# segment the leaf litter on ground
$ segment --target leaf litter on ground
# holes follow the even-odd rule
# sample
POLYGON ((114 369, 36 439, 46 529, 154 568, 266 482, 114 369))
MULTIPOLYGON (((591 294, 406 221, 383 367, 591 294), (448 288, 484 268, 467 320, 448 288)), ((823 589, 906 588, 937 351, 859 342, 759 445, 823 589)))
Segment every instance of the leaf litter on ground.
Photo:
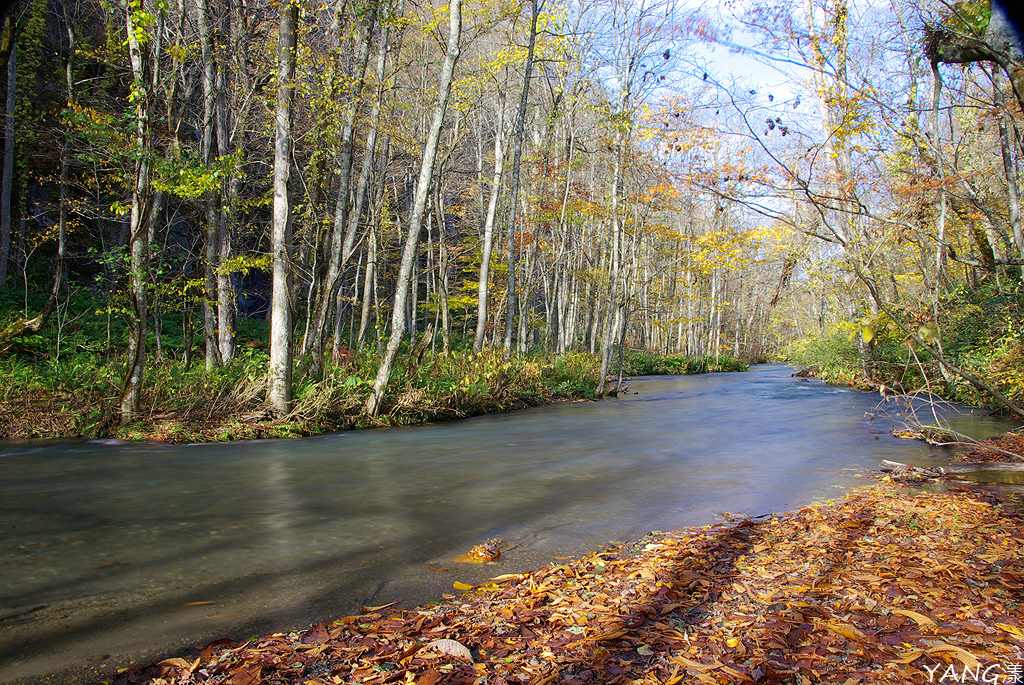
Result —
POLYGON ((966 462, 991 462, 1012 463, 1024 461, 1024 431, 1017 430, 982 440, 968 452, 956 455, 955 460, 966 462))
POLYGON ((768 517, 647 536, 642 540, 527 573, 503 575, 437 605, 408 610, 375 611, 290 633, 279 633, 244 642, 216 641, 189 658, 173 658, 118 674, 115 685, 213 685, 385 683, 448 684, 700 683, 710 685, 737 683, 880 683, 1011 682, 1024 666, 1024 563, 1020 551, 1024 521, 987 495, 965 490, 943 493, 917 493, 897 484, 880 484, 838 500, 768 517))

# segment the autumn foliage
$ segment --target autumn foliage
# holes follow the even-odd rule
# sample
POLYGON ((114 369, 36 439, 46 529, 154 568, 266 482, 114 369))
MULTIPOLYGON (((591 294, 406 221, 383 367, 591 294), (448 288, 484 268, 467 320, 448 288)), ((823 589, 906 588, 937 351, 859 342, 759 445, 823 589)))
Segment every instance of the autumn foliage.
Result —
POLYGON ((1019 550, 1024 521, 972 493, 914 494, 887 485, 793 512, 666 534, 653 533, 633 545, 606 549, 577 561, 524 573, 503 575, 436 606, 400 611, 367 608, 364 614, 299 631, 240 642, 219 641, 192 656, 171 659, 119 675, 117 685, 302 683, 313 685, 352 683, 709 683, 923 683, 952 673, 1004 678, 1017 670, 1024 641, 1024 613, 1020 605, 1024 566, 1019 550))

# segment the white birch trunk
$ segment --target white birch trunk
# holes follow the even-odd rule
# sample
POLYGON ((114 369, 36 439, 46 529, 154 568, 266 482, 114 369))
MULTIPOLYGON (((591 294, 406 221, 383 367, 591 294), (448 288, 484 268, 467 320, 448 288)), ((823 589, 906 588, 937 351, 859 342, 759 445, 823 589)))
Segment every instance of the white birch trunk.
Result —
POLYGON ((290 262, 289 257, 290 209, 289 184, 292 152, 291 118, 296 58, 296 27, 298 16, 297 0, 286 0, 287 4, 282 8, 279 33, 279 62, 275 127, 273 222, 271 242, 273 287, 271 309, 270 356, 268 374, 268 389, 267 400, 270 411, 280 417, 291 410, 293 357, 292 338, 292 311, 290 299, 290 262))
POLYGON ((366 405, 366 411, 372 417, 379 412, 383 395, 391 376, 395 359, 405 329, 405 313, 416 254, 437 153, 438 146, 456 63, 459 57, 459 43, 461 34, 462 12, 462 0, 451 0, 449 8, 450 29, 445 60, 440 77, 439 96, 425 146, 415 193, 414 202, 396 286, 395 300, 392 313, 391 334, 370 396, 366 405))

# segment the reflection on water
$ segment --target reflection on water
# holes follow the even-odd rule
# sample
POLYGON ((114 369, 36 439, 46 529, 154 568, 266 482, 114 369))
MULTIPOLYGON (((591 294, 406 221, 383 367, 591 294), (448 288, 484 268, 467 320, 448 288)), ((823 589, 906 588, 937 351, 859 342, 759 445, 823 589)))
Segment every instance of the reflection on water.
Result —
MULTIPOLYGON (((746 373, 640 379, 631 384, 636 394, 599 403, 577 403, 422 427, 354 432, 298 440, 188 446, 80 443, 0 446, 0 633, 0 682, 89 658, 90 650, 119 655, 177 645, 220 633, 287 628, 352 612, 364 601, 421 601, 451 587, 451 582, 548 563, 554 555, 576 554, 608 540, 626 540, 650 531, 710 523, 723 511, 758 515, 837 495, 884 459, 924 464, 950 455, 888 434, 890 422, 878 412, 878 397, 789 377, 790 368, 771 364, 746 373), (499 568, 451 568, 450 559, 486 537, 502 537, 509 545, 499 568), (428 564, 448 568, 447 575, 428 570, 428 564)), ((957 428, 992 434, 1008 425, 987 417, 957 417, 957 428)))

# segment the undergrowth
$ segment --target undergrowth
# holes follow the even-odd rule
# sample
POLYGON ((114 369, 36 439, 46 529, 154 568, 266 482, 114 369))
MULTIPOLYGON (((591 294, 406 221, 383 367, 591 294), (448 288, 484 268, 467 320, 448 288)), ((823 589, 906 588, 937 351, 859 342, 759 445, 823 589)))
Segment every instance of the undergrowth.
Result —
MULTIPOLYGON (((140 412, 131 422, 121 424, 118 411, 128 346, 124 326, 87 295, 79 294, 64 303, 52 323, 37 334, 18 337, 0 349, 0 439, 47 437, 114 437, 190 442, 297 436, 363 427, 404 425, 519 409, 565 399, 595 399, 600 365, 595 355, 575 352, 553 357, 538 353, 513 355, 507 360, 502 349, 471 353, 471 340, 453 339, 453 351, 445 356, 435 348, 415 362, 407 350, 400 354, 378 416, 367 416, 364 407, 379 368, 375 350, 340 349, 316 378, 299 378, 295 384, 293 411, 286 417, 271 417, 264 406, 268 363, 267 324, 263 320, 239 319, 237 357, 227 364, 205 369, 201 331, 188 331, 185 312, 169 312, 160 318, 160 340, 150 325, 147 366, 140 412)), ((626 375, 689 374, 747 369, 746 363, 727 357, 688 357, 629 350, 624 357, 626 375)), ((8 321, 24 315, 25 308, 8 305, 8 321)), ((31 302, 26 310, 41 306, 43 302, 31 302)))
MULTIPOLYGON (((711 355, 694 357, 678 354, 663 355, 643 350, 625 350, 623 354, 623 375, 628 376, 653 375, 688 375, 718 372, 735 372, 745 371, 750 368, 746 362, 727 355, 715 356, 711 355)), ((617 356, 612 359, 617 362, 617 356)))
MULTIPOLYGON (((790 344, 782 356, 791 363, 813 368, 817 376, 828 382, 866 388, 882 384, 905 393, 930 393, 953 401, 996 409, 1002 409, 987 393, 940 365, 925 349, 913 344, 902 330, 884 316, 875 315, 871 342, 864 345, 861 326, 851 322, 836 324, 822 332, 790 344)), ((943 351, 948 361, 995 387, 1004 395, 1019 403, 1024 401, 1024 295, 997 291, 993 286, 988 285, 975 289, 959 289, 945 296, 941 304, 938 330, 943 351)))

